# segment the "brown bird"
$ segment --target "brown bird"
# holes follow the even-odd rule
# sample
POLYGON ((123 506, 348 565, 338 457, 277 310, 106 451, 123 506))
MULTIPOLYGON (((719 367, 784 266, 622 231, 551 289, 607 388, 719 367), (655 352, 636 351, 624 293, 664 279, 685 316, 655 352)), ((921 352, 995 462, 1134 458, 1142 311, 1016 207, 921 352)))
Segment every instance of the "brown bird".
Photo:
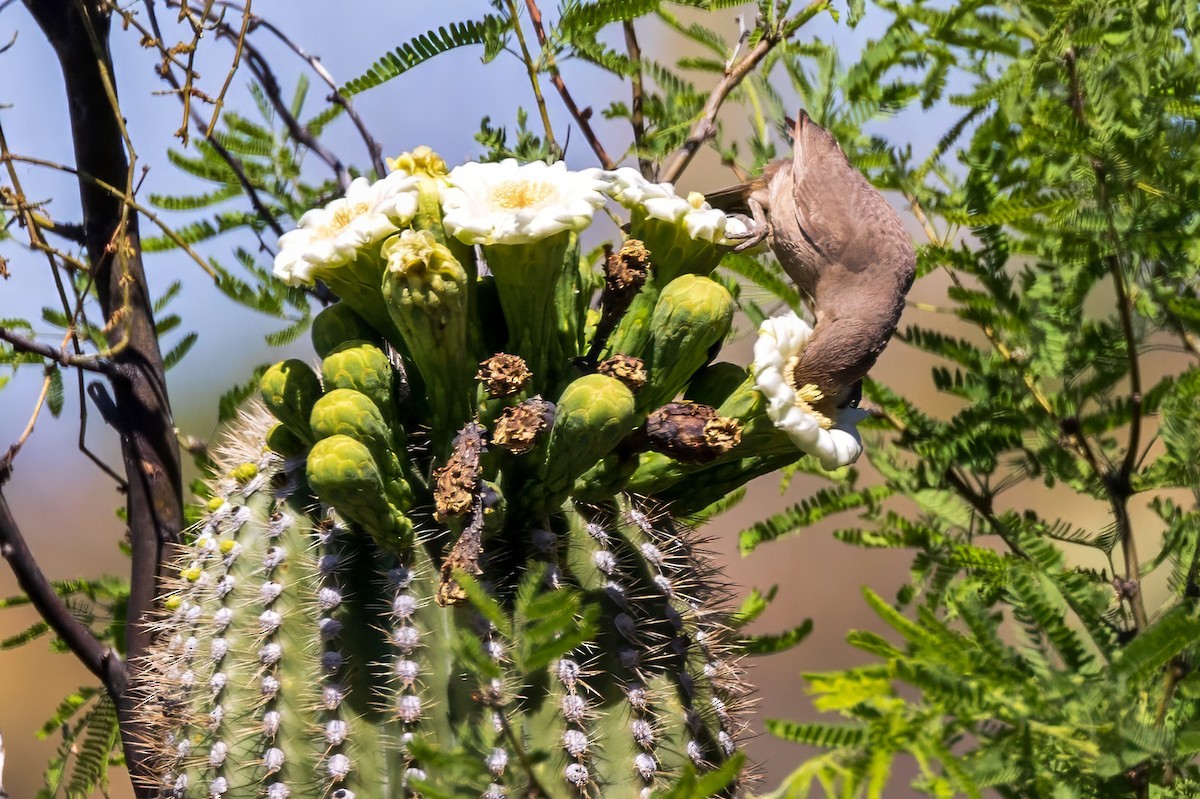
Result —
POLYGON ((792 280, 814 303, 817 322, 811 339, 799 358, 792 375, 795 390, 813 384, 823 396, 812 407, 832 420, 839 409, 855 400, 863 378, 883 350, 895 330, 915 273, 915 249, 899 218, 883 196, 851 165, 837 141, 801 111, 795 126, 793 159, 773 161, 766 166, 763 176, 737 188, 708 197, 713 206, 737 212, 740 200, 753 217, 753 221, 740 214, 749 229, 736 249, 742 250, 768 238, 773 253, 792 280))

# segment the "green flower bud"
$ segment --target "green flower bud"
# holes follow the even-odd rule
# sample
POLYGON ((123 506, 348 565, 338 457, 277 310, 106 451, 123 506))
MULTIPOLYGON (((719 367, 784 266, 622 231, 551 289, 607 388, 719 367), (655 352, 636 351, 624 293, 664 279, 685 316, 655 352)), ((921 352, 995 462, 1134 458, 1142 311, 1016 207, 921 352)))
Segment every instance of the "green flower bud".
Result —
POLYGON ((304 452, 305 444, 282 423, 277 423, 266 433, 265 442, 267 448, 286 458, 294 457, 304 452))
POLYGON ((310 486, 320 501, 333 507, 367 531, 385 549, 396 551, 411 544, 413 535, 412 523, 402 511, 389 503, 384 487, 383 478, 367 446, 346 435, 335 435, 317 442, 310 451, 307 461, 307 477, 310 486))
POLYGON ((412 502, 412 493, 402 474, 402 468, 392 441, 392 432, 373 401, 362 393, 349 389, 334 389, 315 403, 310 420, 311 428, 316 439, 323 439, 338 435, 348 436, 366 445, 383 476, 390 500, 399 507, 407 507, 412 502))
POLYGON ((392 451, 391 432, 374 402, 363 393, 350 389, 334 389, 315 403, 310 418, 310 425, 315 437, 321 439, 337 435, 349 435, 367 446, 379 462, 381 455, 392 451))
POLYGON ((555 419, 551 431, 541 477, 545 508, 552 509, 561 503, 578 477, 609 452, 632 431, 636 420, 636 408, 633 394, 618 379, 591 373, 569 384, 558 400, 555 419))
POLYGON ((311 338, 318 356, 323 358, 345 343, 359 340, 377 344, 381 337, 379 332, 375 330, 347 304, 339 302, 325 308, 312 319, 311 338))
POLYGON ((721 341, 728 332, 732 321, 734 306, 732 297, 723 286, 707 278, 694 275, 683 275, 666 286, 660 295, 651 318, 649 347, 643 355, 649 375, 649 384, 638 394, 638 405, 641 410, 655 408, 673 399, 708 358, 710 348, 721 341))
POLYGON ((467 274, 450 250, 427 230, 406 230, 386 243, 383 250, 387 265, 383 286, 383 294, 393 321, 407 344, 409 355, 425 384, 436 436, 451 433, 470 417, 474 392, 472 382, 476 362, 470 357, 467 323, 467 274))
POLYGON ((384 420, 390 424, 394 417, 393 398, 393 370, 387 355, 378 347, 364 341, 349 341, 336 348, 323 359, 322 374, 326 390, 351 389, 368 397, 377 407, 384 420))
POLYGON ((274 365, 266 371, 260 381, 260 391, 261 397, 268 410, 299 439, 311 443, 313 439, 309 426, 309 418, 313 405, 322 393, 321 384, 313 370, 305 363, 297 359, 290 359, 274 365))

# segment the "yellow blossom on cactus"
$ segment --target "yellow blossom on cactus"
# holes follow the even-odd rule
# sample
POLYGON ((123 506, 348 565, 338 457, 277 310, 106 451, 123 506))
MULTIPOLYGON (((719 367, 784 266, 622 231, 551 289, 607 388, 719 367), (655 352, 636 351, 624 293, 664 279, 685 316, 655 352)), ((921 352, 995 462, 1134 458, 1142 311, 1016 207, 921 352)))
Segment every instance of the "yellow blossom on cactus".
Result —
POLYGON ((194 582, 198 580, 202 573, 202 569, 197 566, 190 566, 181 570, 180 575, 183 579, 189 582, 194 582))
POLYGON ((444 160, 429 147, 422 145, 409 152, 405 152, 395 158, 388 158, 386 161, 388 169, 394 172, 401 172, 414 175, 423 174, 433 177, 445 176, 449 171, 444 160))
POLYGON ((463 273, 463 269, 449 249, 438 241, 430 231, 422 230, 405 230, 397 237, 392 238, 384 245, 383 252, 389 271, 408 275, 413 278, 421 273, 447 272, 454 280, 463 273))
POLYGON ((206 509, 211 513, 217 511, 226 501, 223 497, 215 496, 210 498, 206 504, 206 509))
POLYGON ((320 272, 341 266, 354 260, 362 249, 376 244, 409 222, 417 212, 418 178, 403 171, 395 171, 373 184, 365 178, 357 178, 350 185, 345 196, 334 200, 323 208, 308 211, 298 220, 297 229, 284 234, 279 240, 279 251, 275 259, 274 274, 289 285, 310 284, 322 276, 320 272))
POLYGON ((220 551, 223 555, 227 555, 232 552, 236 544, 235 540, 229 539, 222 539, 218 546, 220 551))
POLYGON ((446 232, 466 244, 521 244, 539 241, 564 231, 580 231, 589 225, 596 210, 604 205, 606 184, 598 170, 569 171, 563 161, 550 165, 540 161, 519 165, 515 159, 507 159, 498 163, 467 163, 452 169, 440 193, 446 232))
POLYGON ((812 335, 812 327, 793 312, 765 320, 759 328, 759 335, 754 347, 754 376, 756 385, 767 399, 767 413, 775 426, 786 432, 793 442, 803 451, 817 458, 824 469, 833 469, 853 463, 861 455, 862 443, 856 429, 856 423, 866 417, 866 413, 855 408, 845 408, 832 420, 812 408, 812 404, 823 398, 820 391, 813 385, 795 386, 793 376, 796 362, 812 335))

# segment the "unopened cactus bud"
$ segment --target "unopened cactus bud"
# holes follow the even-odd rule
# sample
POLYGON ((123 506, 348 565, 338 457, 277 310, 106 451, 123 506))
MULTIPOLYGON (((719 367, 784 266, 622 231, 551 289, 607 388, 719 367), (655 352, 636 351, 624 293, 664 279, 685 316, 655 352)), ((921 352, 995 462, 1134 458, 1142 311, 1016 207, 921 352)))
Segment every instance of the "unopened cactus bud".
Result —
POLYGON ((348 389, 356 391, 368 397, 376 406, 383 418, 390 424, 394 416, 394 376, 392 367, 387 355, 378 347, 365 341, 350 341, 340 345, 325 357, 322 363, 322 373, 326 392, 338 389, 348 389))
POLYGON ((268 410, 298 438, 310 443, 313 439, 309 426, 309 419, 313 405, 322 394, 321 383, 312 369, 301 360, 289 359, 269 367, 260 380, 260 395, 268 410))
POLYGON ((450 249, 427 230, 405 230, 384 245, 383 254, 387 261, 383 292, 391 318, 407 344, 408 354, 425 383, 428 404, 436 437, 447 436, 471 415, 473 395, 470 390, 473 365, 468 346, 467 307, 467 274, 450 249))
POLYGON ((671 283, 661 292, 651 319, 649 345, 646 355, 649 383, 638 395, 639 409, 650 409, 671 401, 696 371, 708 360, 710 348, 719 343, 729 331, 734 311, 733 299, 725 288, 711 279, 694 275, 683 275, 671 283))
POLYGON ((323 358, 345 343, 358 340, 377 344, 381 338, 380 333, 374 329, 346 303, 339 302, 326 307, 313 318, 310 336, 317 355, 323 358))
POLYGON ((403 509, 393 507, 388 501, 384 486, 384 479, 369 450, 365 445, 346 435, 335 435, 317 442, 309 453, 306 472, 310 486, 318 498, 360 525, 386 549, 394 550, 408 545, 412 540, 413 528, 403 509))
POLYGON ((402 171, 409 174, 420 175, 437 178, 445 176, 449 171, 445 162, 440 156, 429 147, 423 145, 417 147, 394 158, 386 158, 386 164, 391 171, 402 171))
POLYGON ((362 393, 351 389, 334 389, 315 403, 310 419, 311 429, 317 440, 339 435, 348 436, 366 445, 382 474, 389 499, 397 507, 406 507, 412 503, 412 493, 403 477, 401 460, 405 454, 402 449, 397 449, 392 433, 374 402, 362 393))
POLYGON ((632 431, 636 409, 633 394, 620 381, 603 375, 593 374, 579 378, 567 386, 558 400, 555 420, 551 431, 541 477, 546 508, 555 508, 565 497, 577 477, 604 456, 632 431))

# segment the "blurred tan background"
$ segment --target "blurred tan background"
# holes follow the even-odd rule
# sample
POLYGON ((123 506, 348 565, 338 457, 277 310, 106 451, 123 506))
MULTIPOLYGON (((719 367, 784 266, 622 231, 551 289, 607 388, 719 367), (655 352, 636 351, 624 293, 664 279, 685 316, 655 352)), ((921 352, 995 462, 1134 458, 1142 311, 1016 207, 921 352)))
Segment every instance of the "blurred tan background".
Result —
MULTIPOLYGON (((857 627, 883 631, 860 597, 864 584, 888 598, 907 580, 907 553, 851 549, 831 539, 830 530, 852 523, 850 518, 832 519, 802 536, 770 545, 744 560, 736 554, 736 533, 748 524, 811 494, 815 482, 799 478, 781 495, 776 476, 754 483, 744 503, 710 529, 728 573, 741 592, 778 585, 780 595, 753 631, 782 631, 812 616, 815 630, 798 649, 751 663, 751 677, 759 687, 758 733, 763 717, 814 719, 799 673, 839 668, 865 660, 843 642, 846 632, 857 627)), ((66 407, 59 421, 44 414, 4 493, 50 578, 122 572, 127 566, 116 545, 124 529, 113 512, 122 499, 77 450, 78 405, 68 380, 66 407)), ((482 115, 513 128, 513 102, 532 105, 520 63, 507 56, 480 69, 477 51, 446 55, 383 88, 355 99, 360 111, 390 154, 428 142, 453 164, 480 151, 471 138, 482 115)), ((195 349, 169 377, 180 432, 208 439, 213 434, 218 393, 247 377, 253 365, 290 356, 311 357, 306 338, 286 350, 270 350, 261 336, 282 325, 256 317, 223 299, 193 264, 172 255, 152 257, 147 264, 153 291, 161 292, 172 279, 183 279, 186 289, 173 308, 201 336, 195 349)), ((338 3, 336 26, 329 23, 334 4, 268 1, 254 4, 255 12, 279 24, 342 81, 363 71, 375 56, 429 27, 483 14, 486 4, 467 0, 427 4, 338 3)), ((66 692, 93 681, 69 656, 51 655, 46 639, 0 656, 0 728, 8 755, 3 784, 14 799, 34 796, 58 737, 38 742, 33 735, 66 692)), ((38 78, 0 88, 0 112, 13 150, 71 161, 57 67, 38 31, 18 4, 0 13, 0 42, 20 34, 0 65, 38 78)), ((173 98, 151 96, 162 88, 153 72, 153 59, 118 31, 114 34, 116 70, 134 139, 149 171, 144 192, 181 192, 190 188, 158 150, 179 124, 179 109, 173 98)), ((0 316, 36 317, 53 290, 43 262, 29 255, 10 261, 11 278, 0 283, 0 316)), ((874 374, 934 413, 954 407, 931 393, 927 358, 894 344, 882 357, 874 374)), ((0 394, 0 448, 7 447, 25 425, 40 383, 40 369, 25 369, 0 394)), ((807 752, 760 734, 747 743, 751 756, 762 764, 764 789, 775 786, 807 752)), ((567 64, 566 77, 580 103, 603 107, 609 96, 624 98, 628 88, 567 64)), ((25 168, 21 175, 66 218, 76 193, 70 182, 25 168)), ((800 35, 837 41, 851 59, 872 28, 869 22, 855 33, 821 18, 800 35)), ((731 175, 709 159, 695 164, 681 188, 709 190, 731 183, 731 175)), ((940 129, 914 113, 887 122, 889 136, 927 150, 920 131, 940 129)), ((228 68, 230 49, 207 41, 200 71, 218 82, 228 68)), ((115 443, 93 412, 88 441, 99 456, 119 466, 115 443)), ((0 611, 0 639, 14 635, 37 620, 29 609, 0 611)), ((945 287, 936 274, 918 283, 910 300, 941 305, 945 287)), ((352 133, 344 125, 332 131, 339 152, 360 164, 366 161, 352 133)), ((1083 526, 1108 522, 1102 506, 1057 509, 1083 526)), ((287 90, 300 64, 270 46, 287 90)), ((904 323, 943 324, 946 319, 910 307, 904 323)), ((567 160, 576 166, 591 165, 576 134, 567 160)), ((735 11, 708 20, 736 38, 735 11)), ((598 133, 616 145, 627 137, 597 117, 598 133)), ((748 338, 722 357, 746 363, 750 354, 748 338)), ((0 567, 0 596, 17 592, 9 571, 0 567)), ((117 779, 110 795, 127 798, 129 789, 117 779)), ((570 125, 551 98, 559 131, 570 125)), ((1009 500, 1019 503, 1050 498, 1015 494, 1009 500)), ((647 30, 642 48, 652 50, 654 32, 647 30)), ((233 107, 250 108, 242 91, 233 107)))

